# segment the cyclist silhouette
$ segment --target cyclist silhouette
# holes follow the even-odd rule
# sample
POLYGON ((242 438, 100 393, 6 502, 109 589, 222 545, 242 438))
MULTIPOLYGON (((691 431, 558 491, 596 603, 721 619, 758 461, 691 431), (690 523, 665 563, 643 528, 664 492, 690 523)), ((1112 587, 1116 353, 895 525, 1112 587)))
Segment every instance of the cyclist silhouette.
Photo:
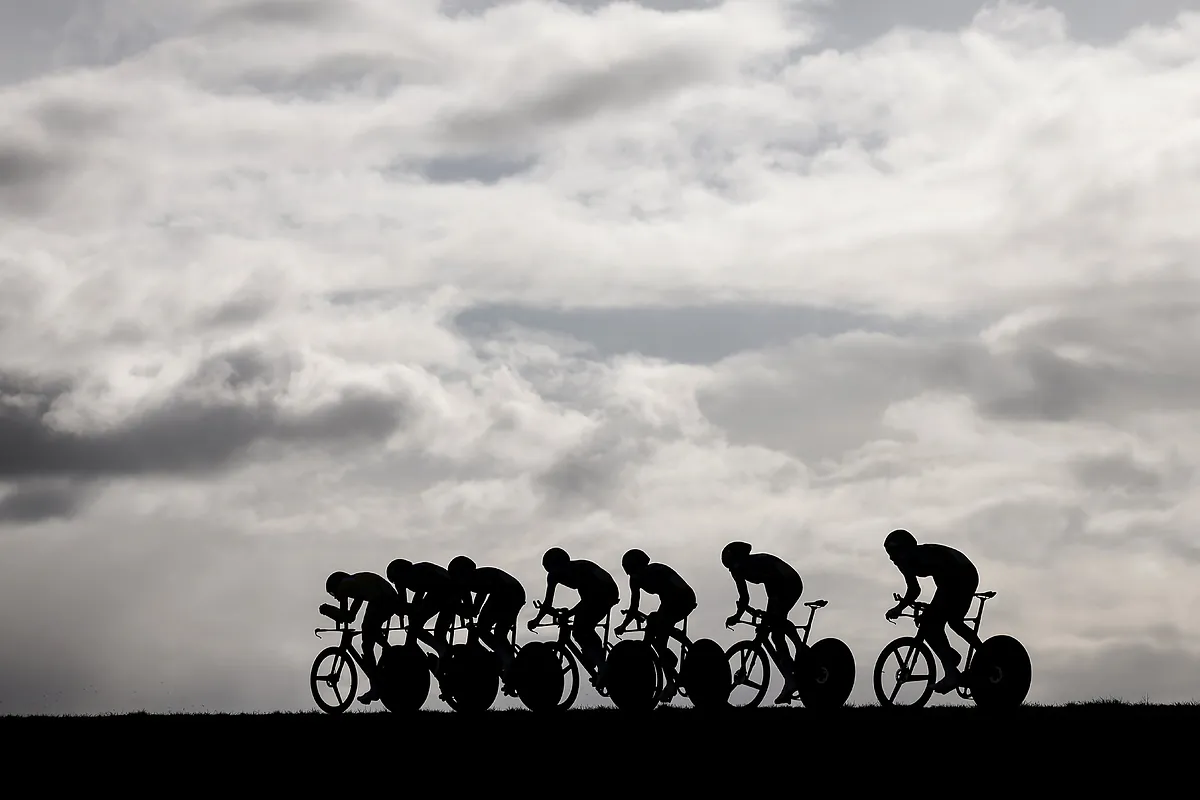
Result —
POLYGON ((514 657, 512 647, 507 638, 516 625, 518 615, 526 600, 525 590, 516 578, 496 567, 478 567, 468 556, 460 555, 451 560, 448 566, 448 572, 462 598, 467 614, 476 620, 469 637, 481 639, 501 659, 501 676, 505 675, 514 657), (475 593, 474 602, 470 596, 475 593))
POLYGON ((403 618, 407 614, 406 643, 415 646, 417 642, 416 632, 422 629, 428 619, 437 613, 432 644, 436 651, 439 664, 450 648, 450 634, 456 612, 460 609, 460 600, 446 568, 429 562, 414 562, 404 559, 395 559, 387 567, 387 578, 395 587, 398 593, 397 613, 403 618), (413 593, 411 600, 406 597, 409 590, 413 593))
POLYGON ((364 668, 372 687, 358 698, 360 703, 367 704, 379 699, 375 645, 386 646, 382 631, 384 625, 397 610, 397 592, 385 578, 373 572, 360 572, 352 575, 341 571, 329 575, 326 582, 326 592, 339 601, 340 606, 337 610, 342 622, 349 624, 353 622, 362 606, 366 603, 361 630, 362 635, 364 668))
POLYGON ((764 621, 770 629, 772 642, 777 650, 785 681, 784 687, 773 703, 788 704, 795 690, 794 659, 788 648, 788 635, 792 628, 787 616, 800 599, 803 588, 802 580, 797 571, 779 557, 768 553, 751 553, 751 545, 744 542, 731 542, 724 547, 721 554, 721 562, 730 571, 738 591, 736 613, 725 620, 728 628, 739 622, 749 605, 748 583, 762 584, 767 596, 767 603, 764 612, 764 621))
POLYGON ((659 597, 659 607, 645 617, 645 637, 658 654, 667 674, 667 681, 658 701, 670 702, 677 690, 676 656, 668 647, 669 635, 674 626, 687 617, 697 606, 695 592, 674 569, 664 564, 651 562, 649 556, 641 549, 630 549, 622 557, 622 568, 629 577, 631 601, 624 620, 613 632, 620 636, 636 616, 642 590, 659 597))
POLYGON ((592 561, 580 559, 572 560, 566 551, 554 546, 544 553, 542 564, 547 573, 547 588, 545 597, 537 616, 528 623, 529 630, 534 630, 551 608, 556 587, 560 584, 576 591, 580 600, 570 611, 572 618, 572 633, 583 655, 602 682, 605 664, 604 645, 595 628, 619 601, 619 590, 615 581, 608 572, 592 561))
POLYGON ((962 657, 949 643, 945 629, 947 625, 961 637, 978 649, 982 646, 979 638, 965 620, 980 579, 975 566, 963 553, 951 547, 934 543, 920 544, 908 530, 895 529, 885 538, 884 547, 890 558, 907 580, 907 592, 898 604, 885 614, 892 621, 919 596, 921 589, 917 577, 932 577, 936 587, 934 596, 920 619, 919 630, 942 663, 946 674, 933 688, 940 693, 947 693, 960 685, 961 674, 957 667, 962 657))

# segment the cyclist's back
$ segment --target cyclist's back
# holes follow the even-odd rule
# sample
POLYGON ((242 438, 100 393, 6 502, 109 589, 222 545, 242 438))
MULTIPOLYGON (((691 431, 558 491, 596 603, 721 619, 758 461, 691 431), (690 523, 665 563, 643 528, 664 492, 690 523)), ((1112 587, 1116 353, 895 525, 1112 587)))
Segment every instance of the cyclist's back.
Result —
POLYGON ((552 581, 572 589, 578 593, 581 603, 607 603, 609 608, 619 600, 619 588, 611 574, 594 562, 584 559, 574 559, 561 566, 548 572, 548 578, 552 581))
POLYGON ((470 591, 508 598, 520 598, 521 603, 525 603, 525 590, 517 579, 505 571, 495 567, 485 566, 475 568, 467 585, 470 591))
POLYGON ((916 546, 913 567, 916 577, 931 577, 938 587, 977 586, 979 579, 976 567, 961 551, 945 545, 934 543, 927 543, 916 546))
POLYGON ((672 567, 661 563, 650 563, 635 575, 631 577, 631 584, 638 589, 658 597, 660 606, 695 608, 697 601, 695 592, 672 567))
POLYGON ((427 593, 436 595, 451 589, 451 579, 447 569, 434 563, 422 561, 412 564, 405 576, 405 588, 418 593, 427 593))
POLYGON ((351 574, 340 582, 339 588, 349 598, 363 601, 369 604, 379 600, 392 601, 398 596, 393 586, 382 576, 370 571, 351 574))
POLYGON ((803 589, 802 579, 798 572, 784 560, 770 553, 753 553, 746 556, 736 568, 736 574, 747 582, 762 585, 769 596, 779 592, 800 595, 803 589))

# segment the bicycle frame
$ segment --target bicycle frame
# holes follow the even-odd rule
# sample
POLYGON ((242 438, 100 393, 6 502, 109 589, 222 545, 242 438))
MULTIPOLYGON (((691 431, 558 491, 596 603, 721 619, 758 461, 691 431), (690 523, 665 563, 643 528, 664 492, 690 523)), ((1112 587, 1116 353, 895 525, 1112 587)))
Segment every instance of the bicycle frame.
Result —
MULTIPOLYGON (((973 616, 964 616, 962 620, 970 626, 977 639, 978 637, 986 601, 995 597, 995 591, 973 593, 973 598, 979 601, 977 613, 973 616)), ((920 644, 925 644, 925 633, 920 623, 921 618, 929 607, 929 603, 916 601, 911 604, 913 609, 911 612, 901 612, 899 616, 912 618, 917 628, 917 632, 914 638, 920 644)), ((964 662, 963 672, 968 671, 976 651, 975 645, 971 642, 967 641, 968 649, 964 662)), ((895 601, 899 601, 903 598, 898 594, 894 594, 895 601)))
POLYGON ((341 650, 345 651, 364 673, 368 670, 365 665, 365 657, 359 651, 353 641, 355 636, 361 636, 361 631, 350 627, 345 623, 337 623, 335 628, 317 628, 313 631, 317 638, 321 638, 321 633, 340 633, 341 637, 338 646, 341 650))
MULTIPOLYGON (((546 610, 547 615, 551 617, 551 623, 540 623, 537 627, 558 627, 558 635, 556 642, 564 648, 578 664, 582 666, 592 680, 597 677, 596 671, 588 664, 581 651, 572 638, 571 625, 571 609, 552 607, 546 610)), ((605 654, 611 651, 612 647, 610 640, 611 609, 607 612, 603 624, 597 624, 595 628, 605 630, 602 643, 605 654)), ((534 601, 534 608, 542 611, 542 605, 540 601, 534 601)))
MULTIPOLYGON (((771 628, 765 621, 765 612, 754 608, 748 608, 747 613, 751 616, 751 620, 739 620, 738 624, 751 625, 755 627, 755 635, 752 640, 754 644, 762 648, 769 656, 777 669, 783 672, 783 668, 780 663, 778 651, 771 638, 771 628)), ((810 613, 807 622, 802 625, 789 621, 784 633, 794 645, 802 645, 796 647, 797 652, 807 645, 811 629, 815 616, 815 612, 826 605, 825 601, 819 600, 804 604, 809 608, 810 613)))
MULTIPOLYGON (((677 626, 672 626, 667 633, 668 642, 674 640, 680 644, 680 652, 677 663, 681 664, 686 655, 687 651, 693 644, 687 634, 687 621, 688 617, 684 617, 681 623, 677 626)), ((639 612, 633 616, 633 620, 637 625, 629 631, 645 634, 647 613, 639 612)), ((623 609, 622 614, 627 612, 623 609)))
MULTIPOLYGON (((922 617, 929 607, 929 603, 913 601, 911 612, 901 612, 899 616, 910 617, 918 628, 914 637, 919 647, 912 648, 903 666, 905 673, 911 673, 914 664, 908 662, 916 660, 920 645, 925 645, 925 633, 920 623, 922 617)), ((963 621, 969 625, 978 639, 983 614, 986 601, 995 597, 995 591, 973 593, 973 598, 979 601, 978 610, 974 616, 964 616, 963 621)), ((963 673, 969 672, 972 662, 977 651, 973 642, 967 641, 968 650, 963 663, 963 673)), ((965 686, 959 686, 954 690, 962 699, 971 699, 970 689, 965 686)), ((898 602, 903 598, 894 592, 894 599, 898 602)))

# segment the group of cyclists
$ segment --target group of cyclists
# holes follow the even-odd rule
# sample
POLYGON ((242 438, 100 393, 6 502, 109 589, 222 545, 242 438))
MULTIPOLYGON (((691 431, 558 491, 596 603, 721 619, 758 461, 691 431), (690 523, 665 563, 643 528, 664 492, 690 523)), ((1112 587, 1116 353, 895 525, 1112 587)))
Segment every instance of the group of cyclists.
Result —
MULTIPOLYGON (((397 558, 388 565, 385 577, 373 572, 333 572, 326 581, 326 590, 340 605, 322 607, 323 612, 349 625, 364 611, 361 628, 364 660, 371 688, 357 699, 364 705, 379 699, 375 645, 385 646, 384 627, 394 614, 413 643, 430 618, 436 617, 431 641, 434 675, 450 649, 453 623, 459 614, 475 621, 469 636, 482 642, 500 658, 502 677, 510 669, 515 655, 508 643, 527 597, 519 580, 495 566, 478 566, 467 556, 459 555, 446 566, 397 558)), ((948 643, 946 625, 975 647, 981 645, 975 632, 963 621, 980 580, 976 568, 962 552, 943 544, 920 544, 908 530, 895 529, 884 539, 884 549, 906 580, 906 593, 885 616, 894 620, 920 593, 919 577, 933 578, 937 589, 920 623, 926 639, 945 668, 945 677, 933 687, 942 694, 961 685, 960 654, 948 643)), ((802 596, 803 582, 798 572, 781 558, 766 552, 754 552, 750 544, 736 540, 723 547, 720 561, 730 573, 737 591, 735 613, 726 620, 727 627, 736 624, 750 607, 748 584, 761 585, 767 598, 763 619, 782 660, 785 684, 774 703, 788 703, 795 690, 793 660, 788 648, 789 615, 802 596)), ((559 585, 575 590, 579 601, 570 609, 571 631, 585 660, 602 682, 605 670, 605 647, 596 629, 620 599, 619 587, 610 573, 589 559, 574 559, 561 547, 552 547, 543 554, 542 564, 547 574, 546 592, 538 614, 527 626, 534 631, 551 607, 559 585)), ((614 631, 620 636, 632 621, 643 616, 639 609, 642 592, 658 597, 658 609, 644 616, 646 639, 660 657, 667 678, 663 692, 669 699, 678 689, 677 659, 667 646, 670 632, 698 606, 696 592, 671 566, 652 561, 644 551, 632 548, 622 557, 622 568, 628 577, 631 600, 622 623, 614 631)))

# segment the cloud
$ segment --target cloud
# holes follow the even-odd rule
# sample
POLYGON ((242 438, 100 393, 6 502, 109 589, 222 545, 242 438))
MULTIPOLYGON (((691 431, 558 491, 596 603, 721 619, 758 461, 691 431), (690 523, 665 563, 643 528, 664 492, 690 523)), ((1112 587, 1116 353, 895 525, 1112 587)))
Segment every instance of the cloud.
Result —
POLYGON ((108 426, 86 426, 75 420, 75 405, 97 400, 67 384, 0 374, 5 413, 0 418, 0 477, 58 476, 89 477, 200 471, 221 467, 261 440, 298 444, 387 436, 402 422, 403 404, 395 398, 351 385, 332 399, 299 411, 290 408, 285 394, 271 391, 291 378, 294 368, 284 359, 272 361, 256 350, 244 349, 215 356, 203 362, 195 373, 165 400, 108 426))
POLYGON ((733 588, 717 554, 734 537, 789 559, 804 576, 807 598, 827 598, 812 635, 845 638, 860 665, 853 701, 871 700, 869 667, 895 631, 881 616, 902 580, 879 550, 894 526, 965 549, 994 591, 984 631, 1016 634, 1033 653, 1037 701, 1089 700, 1089 691, 1170 700, 1197 691, 1183 670, 1195 651, 1196 412, 1196 231, 1198 16, 1147 5, 1140 29, 1108 8, 1085 30, 1075 7, 861 6, 785 2, 671 3, 202 2, 183 5, 125 1, 83 5, 52 47, 59 66, 0 87, 0 284, 0 629, 14 645, 0 661, 5 710, 250 709, 311 707, 302 676, 321 643, 309 636, 329 570, 382 569, 397 556, 444 562, 460 552, 513 571, 533 598, 545 587, 540 554, 553 544, 618 571, 621 552, 634 545, 679 568, 702 596, 688 630, 729 644, 733 588), (48 574, 64 589, 33 616, 13 609, 48 574), (1147 620, 1158 620, 1175 638, 1146 639, 1147 620), (1143 681, 1147 657, 1164 666, 1143 681))

